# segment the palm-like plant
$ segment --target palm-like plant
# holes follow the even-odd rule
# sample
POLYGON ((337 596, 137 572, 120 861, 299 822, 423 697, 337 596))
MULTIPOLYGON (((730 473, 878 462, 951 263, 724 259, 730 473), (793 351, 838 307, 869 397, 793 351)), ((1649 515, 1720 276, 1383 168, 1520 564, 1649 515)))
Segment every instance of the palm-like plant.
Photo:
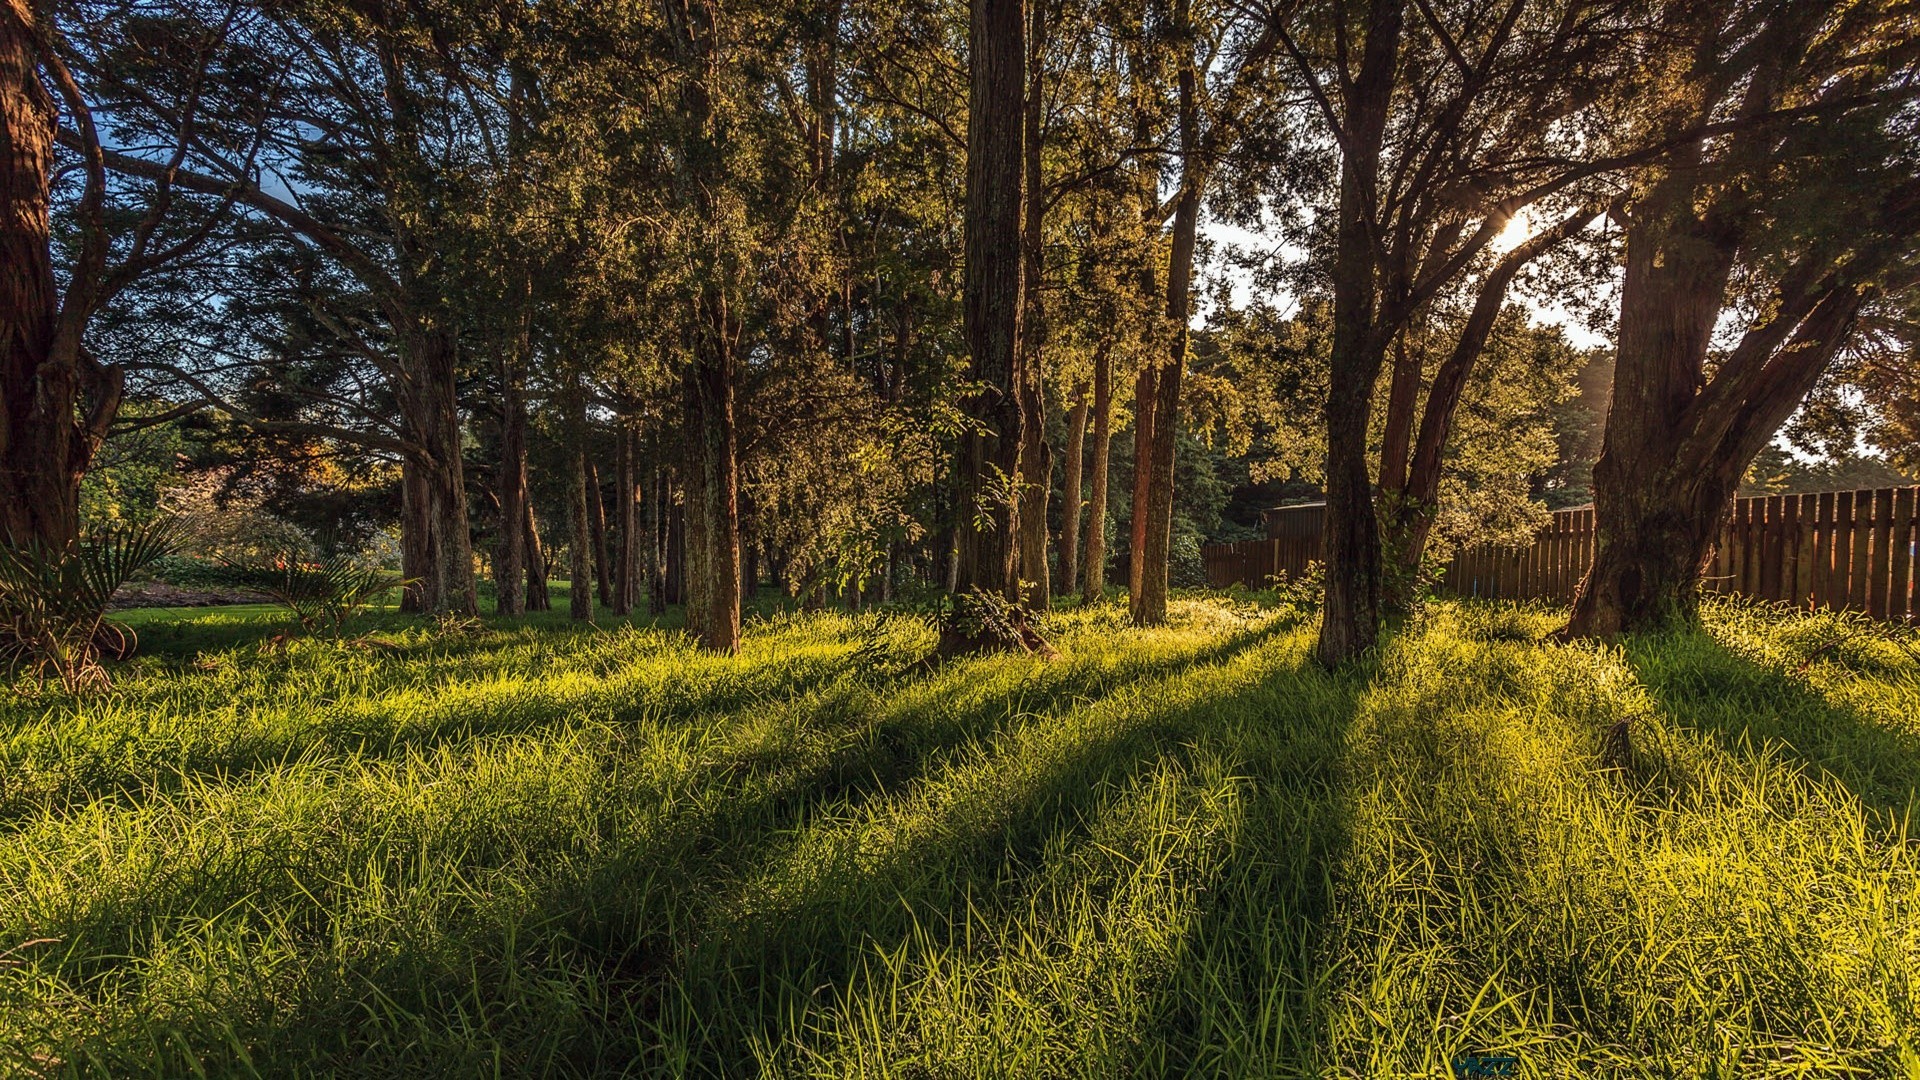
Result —
POLYGON ((228 564, 250 588, 264 594, 291 611, 307 634, 322 630, 337 633, 347 619, 382 594, 406 584, 400 575, 368 565, 343 554, 318 563, 304 563, 290 556, 267 562, 234 562, 228 564))
POLYGON ((70 691, 104 687, 111 681, 99 660, 104 653, 120 659, 132 653, 135 641, 132 630, 105 617, 114 593, 134 574, 177 548, 185 531, 179 519, 168 517, 142 525, 106 527, 63 545, 0 543, 0 661, 12 677, 23 673, 41 683, 55 677, 70 691))

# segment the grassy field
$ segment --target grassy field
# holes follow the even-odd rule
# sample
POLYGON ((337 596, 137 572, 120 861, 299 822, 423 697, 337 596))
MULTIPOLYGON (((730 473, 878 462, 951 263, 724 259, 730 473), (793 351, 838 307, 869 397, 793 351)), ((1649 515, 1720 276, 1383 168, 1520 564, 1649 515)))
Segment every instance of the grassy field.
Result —
POLYGON ((138 614, 146 651, 105 697, 11 699, 0 705, 0 1072, 18 1075, 697 1076, 1446 1076, 1458 1053, 1511 1053, 1520 1076, 1920 1076, 1920 844, 1909 833, 1920 763, 1920 645, 1849 621, 1716 604, 1703 631, 1614 647, 1549 645, 1552 610, 1440 603, 1392 636, 1369 667, 1331 677, 1309 662, 1312 624, 1281 605, 1197 598, 1177 602, 1171 628, 1133 631, 1116 606, 1061 612, 1049 624, 1060 661, 1004 656, 923 667, 933 632, 911 616, 777 615, 751 624, 739 658, 701 656, 668 630, 539 625, 427 629, 376 616, 377 639, 260 646, 278 626, 262 609, 138 614), (1630 720, 1632 761, 1603 767, 1606 731, 1630 720))

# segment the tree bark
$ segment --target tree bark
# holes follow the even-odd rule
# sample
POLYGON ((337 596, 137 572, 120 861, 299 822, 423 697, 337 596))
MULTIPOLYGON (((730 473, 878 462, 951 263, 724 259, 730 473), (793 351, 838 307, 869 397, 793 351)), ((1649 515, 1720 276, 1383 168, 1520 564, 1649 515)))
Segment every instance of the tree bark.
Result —
POLYGON ((1090 605, 1102 602, 1105 594, 1107 509, 1111 440, 1111 383, 1112 365, 1110 343, 1102 337, 1094 355, 1093 401, 1093 441, 1090 490, 1088 499, 1082 593, 1083 602, 1090 605))
POLYGON ((1066 443, 1064 451, 1062 520, 1058 549, 1060 573, 1059 580, 1064 590, 1071 590, 1079 584, 1080 522, 1085 507, 1083 483, 1085 440, 1089 407, 1087 399, 1088 389, 1084 381, 1074 387, 1072 404, 1068 412, 1066 443))
POLYGON ((1334 323, 1325 419, 1327 431, 1324 616, 1315 654, 1322 664, 1333 667, 1353 659, 1373 646, 1378 634, 1381 592, 1381 548, 1367 459, 1367 439, 1373 394, 1386 347, 1379 328, 1374 223, 1381 152, 1403 25, 1404 0, 1370 0, 1361 68, 1347 93, 1332 283, 1334 323))
POLYGON ((531 501, 525 503, 525 526, 527 559, 526 568, 527 611, 551 611, 551 597, 547 584, 550 576, 547 553, 541 539, 531 501))
POLYGON ((734 402, 736 376, 733 343, 737 328, 722 297, 714 289, 705 298, 702 315, 707 322, 698 332, 696 356, 683 376, 684 410, 690 432, 685 475, 686 511, 687 622, 704 648, 731 654, 739 648, 741 608, 738 458, 734 402))
POLYGON ((635 574, 639 550, 636 533, 638 524, 638 492, 635 459, 635 436, 623 425, 616 424, 617 452, 616 482, 619 512, 615 594, 612 607, 615 614, 624 617, 632 613, 636 601, 635 574))
POLYGON ((1047 443, 1045 412, 1043 265, 1044 223, 1047 193, 1043 184, 1044 73, 1046 0, 1028 0, 1027 87, 1023 128, 1023 218, 1022 222, 1023 302, 1019 373, 1021 500, 1018 517, 1020 578, 1023 604, 1034 611, 1045 611, 1050 606, 1051 590, 1048 560, 1048 506, 1051 488, 1052 447, 1047 443))
POLYGON ((518 617, 526 612, 527 532, 520 524, 527 512, 527 456, 523 353, 518 342, 509 350, 503 351, 500 366, 502 385, 502 433, 496 485, 502 525, 494 559, 494 572, 498 614, 518 617))
MULTIPOLYGON (((1513 279, 1528 263, 1583 230, 1599 211, 1585 206, 1559 223, 1513 248, 1492 269, 1482 283, 1473 308, 1452 350, 1436 371, 1409 451, 1405 434, 1383 444, 1379 487, 1388 497, 1387 557, 1398 567, 1390 582, 1402 589, 1416 580, 1435 519, 1446 441, 1473 367, 1484 351, 1513 279)), ((1413 596, 1387 588, 1382 605, 1389 611, 1406 611, 1411 605, 1413 596)), ((1389 433, 1394 429, 1390 408, 1389 433)))
POLYGON ((614 607, 614 586, 605 511, 603 486, 595 463, 589 460, 586 464, 586 489, 594 564, 596 595, 601 606, 609 608, 614 607))
MULTIPOLYGON (((1136 483, 1134 562, 1140 566, 1132 575, 1131 616, 1136 626, 1158 626, 1166 622, 1179 398, 1190 333, 1192 278, 1199 213, 1209 165, 1202 159, 1199 131, 1198 75, 1190 56, 1183 59, 1178 76, 1181 155, 1181 189, 1172 220, 1165 301, 1169 346, 1152 386, 1155 398, 1148 459, 1136 458, 1136 472, 1146 471, 1146 484, 1136 483), (1144 492, 1144 524, 1139 497, 1144 492)), ((1183 24, 1187 21, 1187 7, 1182 3, 1178 17, 1183 24)))
MULTIPOLYGON (((1027 18, 1025 0, 972 0, 969 24, 971 70, 965 222, 964 326, 975 388, 962 405, 970 427, 962 437, 956 478, 958 499, 956 591, 964 597, 976 592, 1017 600, 1019 499, 1006 488, 1021 478, 1022 417, 1019 402, 1024 276, 1022 241, 1027 18)), ((943 630, 941 650, 950 654, 990 644, 951 624, 943 630)))
MULTIPOLYGON (((1891 246, 1804 260, 1783 274, 1770 303, 1733 349, 1720 356, 1709 380, 1705 366, 1742 238, 1734 215, 1698 189, 1703 182, 1686 170, 1677 170, 1639 207, 1628 230, 1614 394, 1594 475, 1596 533, 1594 561, 1576 596, 1567 635, 1602 637, 1657 630, 1696 618, 1699 581, 1740 478, 1845 343, 1867 294, 1860 284, 1893 257, 1891 246)), ((1887 208, 1911 235, 1920 222, 1920 183, 1908 183, 1904 200, 1887 208)))
POLYGON ((572 437, 568 461, 567 494, 569 523, 570 585, 569 618, 578 621, 591 621, 593 612, 594 561, 592 557, 594 538, 590 520, 590 468, 584 446, 586 425, 584 391, 576 374, 568 395, 569 423, 572 437))
POLYGON ((410 452, 403 463, 404 504, 415 535, 403 544, 403 554, 413 562, 404 572, 415 581, 403 595, 403 610, 432 614, 478 614, 462 456, 462 435, 456 396, 456 347, 452 330, 429 324, 415 327, 400 336, 402 359, 412 378, 402 385, 400 408, 410 452))
POLYGON ((0 18, 0 541, 62 547, 78 536, 79 483, 118 409, 122 386, 119 368, 97 364, 84 350, 80 334, 92 309, 105 244, 99 223, 101 180, 91 171, 81 213, 85 247, 63 298, 55 282, 50 235, 51 180, 58 112, 39 75, 39 46, 28 5, 14 3, 0 18))

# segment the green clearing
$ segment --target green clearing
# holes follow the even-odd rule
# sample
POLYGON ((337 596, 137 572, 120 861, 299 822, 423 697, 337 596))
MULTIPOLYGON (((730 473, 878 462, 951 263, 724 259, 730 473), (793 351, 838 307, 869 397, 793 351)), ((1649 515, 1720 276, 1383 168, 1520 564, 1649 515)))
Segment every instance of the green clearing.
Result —
POLYGON ((1544 642, 1563 615, 1544 609, 1441 603, 1394 634, 1371 665, 1330 677, 1309 661, 1312 626, 1281 605, 1202 597, 1177 601, 1170 628, 1130 630, 1118 606, 1058 612, 1048 626, 1063 660, 1003 656, 922 668, 933 631, 911 616, 773 615, 753 622, 737 659, 697 654, 674 632, 634 627, 577 630, 562 619, 445 632, 372 615, 383 645, 257 644, 280 626, 264 608, 135 614, 146 652, 104 697, 10 699, 0 706, 0 1071, 18 1075, 1443 1076, 1459 1051, 1508 1051, 1524 1076, 1920 1076, 1920 846, 1907 832, 1920 774, 1920 663, 1913 640, 1841 619, 1714 603, 1706 630, 1611 648, 1544 642), (1605 731, 1624 717, 1635 729, 1631 769, 1601 768, 1605 731))

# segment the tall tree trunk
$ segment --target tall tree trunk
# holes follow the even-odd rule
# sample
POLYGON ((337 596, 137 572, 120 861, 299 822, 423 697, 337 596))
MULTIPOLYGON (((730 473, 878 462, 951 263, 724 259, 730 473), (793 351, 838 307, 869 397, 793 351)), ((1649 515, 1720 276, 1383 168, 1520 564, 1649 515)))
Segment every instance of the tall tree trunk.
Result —
POLYGON ((704 298, 702 315, 707 324, 700 329, 695 357, 683 377, 684 405, 689 431, 689 459, 686 464, 686 554, 688 594, 688 625, 705 648, 732 654, 739 648, 741 605, 738 470, 734 399, 736 379, 733 345, 736 328, 723 298, 714 290, 704 298))
POLYGON ((402 530, 412 529, 417 535, 403 541, 403 555, 412 557, 406 573, 416 581, 403 596, 403 610, 434 614, 477 615, 477 600, 462 459, 462 434, 458 411, 455 364, 457 352, 453 331, 429 323, 402 335, 402 361, 410 376, 401 395, 401 411, 410 444, 416 448, 403 464, 403 503, 407 511, 402 530))
POLYGON ((502 434, 496 484, 502 525, 494 559, 494 575, 499 615, 520 616, 527 610, 525 582, 527 562, 527 532, 520 524, 527 511, 527 454, 523 356, 518 342, 502 352, 500 368, 502 383, 502 434))
POLYGON ((649 580, 648 613, 656 618, 664 613, 669 603, 668 591, 670 538, 672 512, 668 469, 657 468, 654 475, 653 497, 650 501, 651 508, 652 543, 649 561, 649 580))
MULTIPOLYGON (((1208 164, 1202 159, 1199 134, 1198 76, 1190 56, 1184 59, 1178 75, 1182 161, 1181 193, 1175 207, 1171 230, 1165 304, 1170 344, 1153 385, 1155 399, 1148 461, 1136 460, 1136 471, 1146 471, 1146 485, 1136 484, 1136 493, 1145 492, 1145 522, 1134 527, 1138 542, 1133 558, 1141 567, 1132 577, 1137 584, 1131 595, 1131 616, 1136 626, 1157 626, 1166 621, 1179 398, 1189 339, 1193 264, 1199 215, 1208 164)), ((1187 5, 1182 2, 1176 16, 1183 26, 1187 20, 1187 5)))
MULTIPOLYGON (((119 369, 100 366, 86 354, 80 340, 93 281, 71 281, 64 303, 56 285, 50 243, 51 172, 57 116, 53 101, 39 79, 36 34, 28 4, 14 4, 0 18, 0 541, 64 546, 78 534, 79 482, 118 408, 121 390, 119 369)), ((83 212, 97 212, 99 195, 92 180, 83 212)), ((85 258, 71 276, 82 279, 98 268, 85 258)))
POLYGON ((595 463, 589 460, 586 465, 586 491, 593 548, 596 594, 602 607, 612 608, 614 604, 614 586, 606 523, 603 486, 595 463))
POLYGON ((1130 612, 1139 608, 1139 598, 1146 588, 1146 561, 1143 557, 1149 531, 1152 469, 1151 464, 1154 455, 1156 414, 1160 397, 1158 392, 1159 366, 1149 360, 1136 375, 1134 394, 1134 446, 1133 481, 1131 493, 1129 546, 1127 556, 1130 612))
POLYGON ((1083 602, 1090 605, 1101 602, 1105 593, 1107 511, 1111 440, 1111 384, 1112 364, 1110 343, 1103 337, 1097 346, 1094 358, 1093 403, 1093 444, 1085 544, 1086 552, 1083 567, 1083 602))
MULTIPOLYGON (((971 73, 965 223, 964 325, 976 389, 962 405, 972 424, 962 437, 957 474, 959 507, 957 589, 963 596, 977 591, 1016 600, 1018 499, 1004 488, 1020 478, 1021 412, 1018 399, 1023 318, 1022 195, 1024 173, 1022 121, 1026 83, 1026 8, 1024 0, 972 0, 970 16, 971 73)), ((942 633, 942 651, 958 652, 988 644, 955 624, 942 633)))
POLYGON ((1022 591, 1023 604, 1038 612, 1050 606, 1051 591, 1048 558, 1048 505, 1051 487, 1052 449, 1046 438, 1044 356, 1045 322, 1042 289, 1044 278, 1044 219, 1047 193, 1043 183, 1044 83, 1046 0, 1028 0, 1027 89, 1023 128, 1023 209, 1022 213, 1023 303, 1019 389, 1021 436, 1021 501, 1018 515, 1020 579, 1027 584, 1022 591))
POLYGON ((1372 0, 1369 6, 1366 40, 1359 73, 1348 92, 1332 280, 1334 323, 1325 419, 1327 431, 1325 556, 1326 578, 1322 625, 1316 651, 1322 665, 1344 664, 1371 647, 1378 636, 1381 592, 1381 548, 1367 459, 1367 440, 1374 390, 1386 348, 1379 326, 1377 262, 1373 227, 1382 147, 1403 26, 1404 0, 1372 0))
POLYGON ((593 612, 593 557, 594 536, 590 520, 590 469, 585 450, 585 406, 583 389, 576 375, 569 394, 569 425, 572 431, 571 446, 568 458, 567 494, 569 520, 570 586, 569 617, 574 620, 590 622, 593 612))
POLYGON ((551 611, 551 599, 548 583, 550 576, 547 553, 539 532, 531 500, 525 502, 525 514, 524 521, 527 557, 526 570, 526 606, 528 611, 551 611))
POLYGON ((1080 521, 1085 506, 1083 486, 1084 452, 1088 412, 1087 387, 1084 381, 1075 386, 1071 406, 1068 413, 1066 444, 1064 449, 1062 522, 1058 550, 1060 573, 1059 580, 1063 590, 1071 590, 1079 584, 1080 521))
POLYGON ((618 494, 618 535, 613 612, 624 618, 632 613, 636 601, 635 572, 639 551, 636 534, 638 522, 637 506, 638 494, 635 460, 635 437, 623 424, 616 424, 617 452, 616 483, 618 494))

